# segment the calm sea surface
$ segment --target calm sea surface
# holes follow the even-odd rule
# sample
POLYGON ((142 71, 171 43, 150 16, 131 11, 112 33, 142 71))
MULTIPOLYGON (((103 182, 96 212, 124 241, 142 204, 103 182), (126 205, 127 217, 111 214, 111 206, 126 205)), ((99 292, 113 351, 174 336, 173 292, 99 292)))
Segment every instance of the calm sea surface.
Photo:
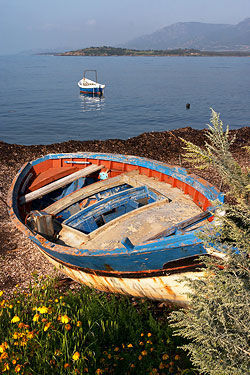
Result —
MULTIPOLYGON (((250 58, 224 57, 72 57, 38 56, 0 56, 0 141, 29 145, 34 144, 47 144, 66 141, 71 139, 81 140, 117 138, 125 139, 150 131, 162 131, 189 126, 199 129, 205 128, 210 118, 210 107, 221 113, 221 119, 232 129, 249 125, 250 113, 250 58), (79 94, 77 83, 85 69, 96 69, 98 73, 98 81, 106 85, 103 98, 85 97, 79 94), (191 104, 190 110, 186 110, 186 102, 191 104)), ((89 75, 90 79, 95 77, 89 75)))

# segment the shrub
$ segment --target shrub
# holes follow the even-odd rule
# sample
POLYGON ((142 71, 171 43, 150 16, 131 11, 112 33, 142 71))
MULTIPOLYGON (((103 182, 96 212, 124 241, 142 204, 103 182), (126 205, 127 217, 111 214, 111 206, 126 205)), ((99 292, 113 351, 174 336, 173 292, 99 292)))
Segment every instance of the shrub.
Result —
POLYGON ((207 133, 207 141, 203 150, 190 142, 185 141, 186 160, 195 163, 200 168, 212 167, 218 172, 229 189, 230 203, 224 205, 225 215, 218 218, 220 222, 220 227, 208 227, 201 235, 207 246, 213 246, 223 254, 220 260, 214 258, 202 259, 205 265, 207 277, 203 279, 186 280, 190 288, 190 309, 176 311, 171 314, 171 324, 176 330, 177 335, 190 339, 190 343, 182 346, 189 354, 194 365, 198 367, 202 374, 221 375, 244 375, 248 373, 250 352, 249 347, 249 253, 250 248, 249 243, 249 176, 248 171, 243 170, 235 160, 230 152, 230 146, 234 140, 230 141, 228 127, 224 133, 222 123, 217 113, 212 110, 211 124, 207 133))

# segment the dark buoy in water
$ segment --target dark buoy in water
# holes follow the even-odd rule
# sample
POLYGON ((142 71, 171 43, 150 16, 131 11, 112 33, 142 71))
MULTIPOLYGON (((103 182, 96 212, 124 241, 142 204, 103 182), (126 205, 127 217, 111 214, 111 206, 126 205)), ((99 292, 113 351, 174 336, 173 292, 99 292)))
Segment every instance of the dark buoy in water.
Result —
POLYGON ((190 109, 190 103, 187 103, 186 105, 186 109, 190 109))

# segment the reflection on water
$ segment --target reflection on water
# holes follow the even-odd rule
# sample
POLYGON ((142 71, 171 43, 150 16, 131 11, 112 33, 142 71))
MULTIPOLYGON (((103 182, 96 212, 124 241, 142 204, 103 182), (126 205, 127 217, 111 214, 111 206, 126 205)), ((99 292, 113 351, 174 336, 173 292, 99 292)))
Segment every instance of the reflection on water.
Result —
POLYGON ((80 104, 82 112, 93 111, 103 110, 105 104, 105 100, 104 96, 97 96, 82 94, 79 95, 80 100, 80 104))

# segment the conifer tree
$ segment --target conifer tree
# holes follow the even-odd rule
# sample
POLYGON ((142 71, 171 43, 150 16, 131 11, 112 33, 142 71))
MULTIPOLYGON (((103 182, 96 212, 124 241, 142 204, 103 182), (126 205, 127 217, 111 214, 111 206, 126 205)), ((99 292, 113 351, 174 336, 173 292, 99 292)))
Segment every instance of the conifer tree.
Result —
POLYGON ((234 139, 230 140, 228 126, 224 133, 222 122, 216 112, 212 110, 211 124, 208 130, 204 149, 184 140, 186 153, 185 160, 194 163, 199 169, 213 167, 219 174, 228 187, 232 203, 223 205, 225 214, 219 217, 220 223, 219 228, 212 225, 204 230, 201 235, 207 247, 213 246, 225 256, 220 259, 202 257, 207 277, 200 279, 184 281, 189 284, 190 292, 189 296, 190 302, 189 309, 172 312, 170 320, 177 335, 189 339, 189 343, 182 347, 188 351, 192 361, 202 374, 219 375, 246 375, 249 370, 250 351, 249 346, 250 319, 249 312, 249 274, 250 266, 249 262, 250 250, 249 227, 249 170, 243 170, 234 159, 230 151, 230 147, 234 139))

